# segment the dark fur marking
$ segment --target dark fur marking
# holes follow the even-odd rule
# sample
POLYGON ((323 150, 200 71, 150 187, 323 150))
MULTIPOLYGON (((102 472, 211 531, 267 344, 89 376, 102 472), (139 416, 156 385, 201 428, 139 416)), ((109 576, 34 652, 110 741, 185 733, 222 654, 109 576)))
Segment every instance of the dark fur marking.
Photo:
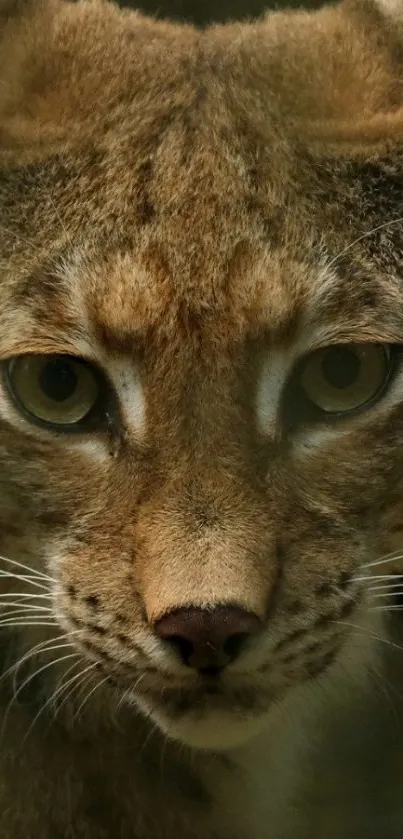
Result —
POLYGON ((314 624, 314 628, 323 628, 328 626, 333 620, 339 616, 336 612, 326 613, 321 615, 315 620, 314 624))
POLYGON ((108 634, 107 629, 97 624, 88 624, 87 622, 87 626, 89 630, 101 636, 104 636, 108 634))
POLYGON ((356 601, 353 599, 349 599, 351 600, 346 601, 343 606, 339 613, 339 617, 344 618, 349 616, 353 611, 356 605, 356 601))
POLYGON ((317 652, 322 649, 322 643, 320 642, 313 642, 313 643, 306 647, 305 652, 309 653, 313 653, 317 652))
POLYGON ((13 301, 16 306, 24 305, 34 309, 35 314, 39 305, 43 311, 43 306, 46 306, 47 311, 50 306, 57 306, 58 302, 66 304, 66 288, 61 275, 59 278, 55 272, 55 261, 52 262, 53 273, 48 260, 43 265, 36 269, 35 273, 31 274, 25 279, 19 282, 13 293, 13 301))
POLYGON ((324 670, 325 666, 322 659, 319 660, 307 661, 304 666, 304 670, 308 677, 313 678, 318 675, 324 670))
POLYGON ((337 645, 336 649, 328 651, 326 654, 323 659, 323 663, 325 668, 329 667, 334 661, 336 657, 339 645, 337 645))
POLYGON ((155 207, 150 196, 150 181, 152 180, 153 172, 153 160, 150 158, 141 163, 139 167, 139 177, 136 185, 137 199, 137 211, 140 224, 145 225, 150 224, 156 214, 155 207))
POLYGON ((80 642, 82 646, 86 649, 93 655, 95 654, 97 656, 108 662, 116 663, 115 659, 103 650, 93 643, 86 640, 80 642))
POLYGON ((50 510, 38 511, 36 515, 36 521, 45 527, 49 530, 66 530, 70 522, 70 517, 67 512, 64 512, 59 509, 50 510))
POLYGON ((300 614, 304 609, 304 605, 302 601, 296 598, 296 599, 292 600, 288 603, 285 604, 284 609, 289 613, 295 615, 300 614))
POLYGON ((307 634, 309 630, 305 628, 300 628, 291 633, 287 636, 278 642, 275 649, 279 650, 286 646, 303 637, 307 634))
POLYGON ((315 596, 320 597, 327 597, 331 595, 333 590, 333 584, 329 582, 323 582, 316 586, 314 590, 315 596))
POLYGON ((286 655, 281 657, 281 662, 286 665, 293 663, 295 661, 299 654, 298 652, 290 652, 292 653, 287 653, 286 655))
POLYGON ((123 633, 119 633, 114 637, 118 638, 116 639, 125 646, 130 646, 133 644, 132 643, 129 637, 123 633))
POLYGON ((85 596, 85 601, 86 605, 95 611, 99 610, 100 604, 100 597, 97 595, 90 595, 86 597, 85 596))
POLYGON ((352 576, 350 572, 344 571, 340 574, 337 583, 338 588, 344 591, 351 584, 352 580, 352 576))
POLYGON ((114 621, 119 624, 127 624, 128 620, 128 618, 124 615, 122 613, 118 613, 114 615, 114 621))

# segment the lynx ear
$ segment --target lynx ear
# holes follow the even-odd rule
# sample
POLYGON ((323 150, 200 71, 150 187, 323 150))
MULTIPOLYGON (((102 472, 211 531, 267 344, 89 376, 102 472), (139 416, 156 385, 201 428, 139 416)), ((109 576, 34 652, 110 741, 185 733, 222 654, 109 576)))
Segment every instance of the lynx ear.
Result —
MULTIPOLYGON (((401 142, 403 137, 403 0, 343 0, 337 6, 326 6, 312 17, 312 29, 306 36, 304 85, 300 84, 296 101, 301 100, 300 113, 301 130, 306 131, 310 142, 325 142, 327 150, 334 147, 335 153, 366 154, 376 146, 401 142)), ((304 66, 301 57, 298 66, 304 66)))
POLYGON ((24 99, 27 86, 27 77, 35 72, 35 55, 39 52, 38 45, 42 43, 48 31, 48 15, 55 0, 0 0, 0 150, 9 145, 10 124, 19 108, 19 103, 24 99))

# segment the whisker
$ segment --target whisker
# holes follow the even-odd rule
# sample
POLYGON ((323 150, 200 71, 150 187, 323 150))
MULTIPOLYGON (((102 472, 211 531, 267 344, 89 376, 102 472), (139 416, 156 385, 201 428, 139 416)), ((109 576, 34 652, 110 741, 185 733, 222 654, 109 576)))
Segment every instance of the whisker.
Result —
POLYGON ((379 559, 369 563, 363 564, 358 567, 363 568, 367 568, 376 567, 380 565, 388 563, 392 561, 398 561, 403 559, 403 554, 397 551, 390 553, 379 559))
MULTIPOLYGON (((73 651, 74 649, 70 643, 64 643, 60 644, 55 644, 47 648, 45 652, 54 652, 58 650, 69 648, 73 651)), ((17 690, 18 673, 21 667, 24 662, 23 661, 18 664, 18 666, 13 668, 15 672, 13 676, 13 693, 17 690)), ((53 663, 49 662, 49 666, 53 663)), ((76 655, 79 654, 74 651, 76 655)), ((41 672, 40 670, 36 672, 41 672)))
POLYGON ((373 235, 381 230, 389 227, 396 224, 401 224, 403 221, 403 217, 398 218, 390 220, 379 225, 365 232, 358 237, 352 242, 344 248, 334 257, 331 260, 327 265, 328 269, 334 266, 341 257, 345 255, 348 251, 354 247, 359 243, 365 239, 373 235))
POLYGON ((339 625, 355 629, 360 631, 363 637, 368 637, 372 639, 380 642, 397 649, 403 653, 403 645, 398 644, 394 642, 389 639, 383 638, 372 631, 367 630, 365 627, 344 621, 336 620, 330 622, 339 625))
POLYGON ((390 611, 403 610, 403 605, 387 605, 385 606, 377 606, 372 608, 371 611, 390 611))
POLYGON ((72 240, 72 234, 68 230, 60 213, 57 204, 53 199, 52 195, 49 194, 49 199, 51 203, 55 213, 56 218, 59 222, 61 230, 66 237, 69 244, 72 240))
POLYGON ((24 564, 19 561, 14 560, 4 556, 0 554, 0 561, 5 562, 17 567, 21 568, 37 577, 50 582, 56 583, 56 580, 49 575, 43 572, 24 564))
POLYGON ((39 620, 36 622, 23 620, 22 618, 17 618, 14 622, 11 618, 0 621, 0 628, 5 627, 16 627, 23 626, 30 627, 53 626, 58 626, 55 620, 51 621, 47 621, 44 619, 39 620))
POLYGON ((53 615, 52 610, 45 607, 25 606, 15 606, 15 604, 7 604, 5 608, 12 607, 11 611, 4 612, 0 611, 0 615, 3 621, 4 620, 11 617, 21 618, 23 617, 30 618, 35 618, 33 617, 43 618, 43 611, 48 615, 53 615))
POLYGON ((392 598, 397 596, 401 593, 403 593, 403 589, 400 589, 400 592, 399 591, 386 592, 378 594, 374 594, 372 597, 372 600, 383 598, 392 598))
POLYGON ((396 581, 403 575, 389 574, 390 575, 384 574, 386 575, 379 575, 375 576, 371 575, 352 578, 351 582, 371 581, 373 582, 377 580, 382 580, 380 581, 388 580, 392 580, 396 581))
POLYGON ((43 665, 25 679, 18 688, 13 696, 13 700, 17 700, 18 696, 22 691, 32 680, 51 667, 61 663, 66 660, 73 658, 77 658, 80 654, 77 652, 73 652, 52 660, 43 665))
POLYGON ((44 585, 43 583, 38 582, 36 577, 24 575, 6 571, 0 570, 0 578, 7 579, 16 579, 27 583, 33 586, 41 589, 49 593, 49 586, 44 585))
POLYGON ((0 600, 10 597, 14 597, 24 599, 47 599, 53 600, 53 594, 43 594, 20 592, 16 592, 10 591, 12 592, 4 593, 0 594, 0 600))
MULTIPOLYGON (((45 653, 53 649, 52 645, 56 642, 64 640, 69 637, 67 633, 62 634, 62 635, 39 642, 25 653, 13 664, 5 671, 0 675, 0 682, 9 675, 14 669, 18 669, 23 663, 27 661, 32 657, 45 653)), ((71 643, 64 645, 72 647, 71 643)))
POLYGON ((0 226, 3 233, 9 236, 13 236, 17 242, 21 242, 26 244, 38 253, 41 253, 41 248, 32 240, 25 236, 22 236, 14 230, 8 228, 1 224, 0 226))
MULTIPOLYGON (((53 699, 56 699, 58 693, 60 698, 65 693, 64 697, 55 709, 55 719, 61 710, 68 702, 71 697, 76 691, 78 692, 83 685, 86 684, 88 676, 88 670, 86 667, 83 671, 82 669, 79 674, 76 674, 76 678, 72 678, 66 683, 62 684, 57 693, 53 695, 53 699), (80 675, 83 679, 78 679, 80 675), (74 682, 73 686, 71 688, 72 682, 74 682)), ((69 668, 64 677, 70 672, 74 668, 69 668)), ((97 665, 93 663, 90 669, 92 670, 97 665)))
MULTIPOLYGON (((29 728, 24 738, 23 743, 25 743, 37 721, 46 710, 56 699, 59 694, 64 692, 70 685, 96 666, 97 664, 93 663, 77 674, 76 674, 66 683, 53 692, 52 694, 36 715, 29 728)), ((79 663, 77 662, 66 672, 70 672, 79 663)), ((57 712, 60 712, 60 706, 57 712)))
POLYGON ((54 660, 54 659, 42 666, 24 680, 12 697, 6 709, 3 717, 1 730, 0 733, 0 742, 2 742, 5 729, 12 706, 17 701, 18 697, 24 688, 35 678, 43 672, 51 667, 61 663, 66 660, 79 655, 78 653, 72 653, 54 660))
POLYGON ((403 587, 403 581, 398 582, 394 582, 383 584, 373 586, 369 586, 367 589, 368 592, 371 593, 375 591, 388 590, 395 590, 403 587))
POLYGON ((4 616, 1 610, 6 609, 4 608, 14 607, 18 609, 30 611, 34 610, 40 612, 44 611, 49 613, 53 613, 52 607, 48 605, 43 605, 30 602, 9 600, 10 601, 4 601, 0 603, 0 616, 4 616))
POLYGON ((83 708, 87 703, 93 694, 104 684, 108 681, 109 676, 106 676, 98 682, 87 694, 85 698, 80 705, 74 714, 73 720, 80 715, 83 708))

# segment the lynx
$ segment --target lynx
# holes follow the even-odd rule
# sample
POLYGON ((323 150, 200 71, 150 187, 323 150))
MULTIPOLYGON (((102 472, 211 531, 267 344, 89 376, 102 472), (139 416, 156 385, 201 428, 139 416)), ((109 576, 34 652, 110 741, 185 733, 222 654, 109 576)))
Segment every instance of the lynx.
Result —
POLYGON ((398 768, 391 783, 385 779, 385 764, 399 766, 399 721, 392 724, 378 693, 400 690, 399 637, 390 616, 399 613, 399 565, 403 544, 403 3, 349 0, 316 12, 274 12, 257 21, 198 28, 152 19, 102 0, 0 0, 0 655, 0 834, 3 839, 351 839, 403 835, 398 768))

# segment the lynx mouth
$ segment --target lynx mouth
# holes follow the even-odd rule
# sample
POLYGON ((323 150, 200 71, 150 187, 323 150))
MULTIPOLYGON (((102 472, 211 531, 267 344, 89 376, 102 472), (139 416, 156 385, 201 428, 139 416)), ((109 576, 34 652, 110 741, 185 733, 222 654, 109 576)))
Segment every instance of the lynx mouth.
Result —
POLYGON ((241 685, 226 685, 217 679, 189 687, 176 687, 166 686, 159 689, 152 687, 138 688, 129 695, 129 701, 137 706, 157 723, 160 728, 169 738, 177 740, 190 747, 200 749, 219 750, 233 748, 254 736, 261 728, 276 698, 273 693, 249 684, 241 685))
POLYGON ((192 748, 217 751, 235 748, 257 735, 264 726, 270 713, 274 698, 272 694, 262 694, 252 687, 232 690, 209 687, 189 689, 167 689, 162 692, 150 691, 138 692, 132 696, 132 700, 143 711, 156 722, 165 735, 192 748))

